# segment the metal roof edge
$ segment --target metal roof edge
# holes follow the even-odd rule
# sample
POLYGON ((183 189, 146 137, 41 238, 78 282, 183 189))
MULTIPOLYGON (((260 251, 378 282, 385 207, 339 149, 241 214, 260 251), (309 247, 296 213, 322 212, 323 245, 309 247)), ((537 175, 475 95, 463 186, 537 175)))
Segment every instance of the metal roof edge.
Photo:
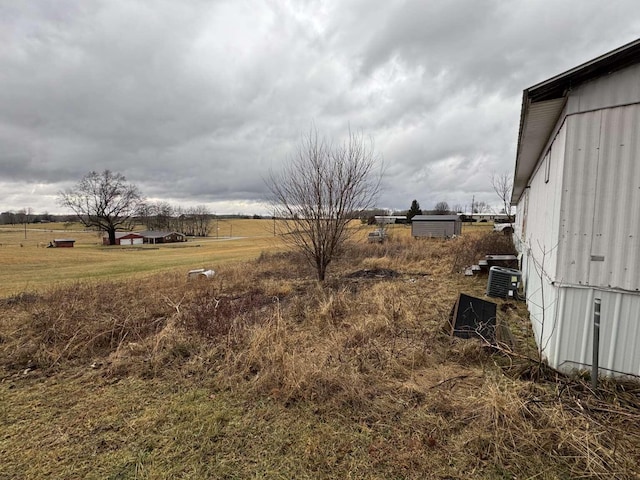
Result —
POLYGON ((572 82, 574 79, 578 83, 582 83, 588 80, 623 68, 629 65, 640 62, 640 38, 635 40, 590 60, 557 75, 536 84, 528 88, 524 91, 529 97, 537 101, 539 97, 546 98, 545 94, 550 95, 562 96, 563 94, 558 95, 558 89, 568 83, 574 86, 572 82))
MULTIPOLYGON (((553 131, 562 112, 570 89, 580 84, 624 68, 640 62, 640 38, 615 49, 523 90, 523 95, 513 180, 513 186, 511 200, 512 205, 517 204, 526 188, 526 184, 534 171, 538 160, 553 131), (542 130, 547 132, 547 137, 543 138, 531 125, 532 116, 535 121, 544 123, 542 130), (547 102, 548 109, 543 112, 532 112, 532 105, 538 104, 542 107, 542 102, 547 102), (565 99, 556 105, 551 101, 565 99)), ((540 124, 535 126, 540 130, 540 124)))

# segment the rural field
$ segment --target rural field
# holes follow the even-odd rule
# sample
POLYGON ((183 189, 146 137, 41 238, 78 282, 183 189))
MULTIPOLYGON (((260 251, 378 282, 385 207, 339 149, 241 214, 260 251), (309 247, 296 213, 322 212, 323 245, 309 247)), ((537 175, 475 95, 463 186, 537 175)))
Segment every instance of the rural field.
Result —
POLYGON ((79 224, 66 225, 56 223, 36 225, 30 225, 26 231, 20 226, 0 226, 0 296, 14 295, 26 291, 42 291, 69 282, 82 281, 127 279, 167 271, 184 272, 196 268, 213 268, 220 263, 255 258, 263 251, 281 248, 281 242, 274 235, 274 224, 273 220, 233 219, 213 222, 211 237, 192 239, 185 243, 128 247, 112 246, 102 246, 102 235, 94 231, 87 231, 79 224), (45 248, 53 239, 68 238, 76 240, 74 248, 45 248))
POLYGON ((83 232, 80 227, 48 224, 40 229, 0 228, 0 479, 82 478, 95 479, 217 478, 312 479, 503 479, 638 478, 640 474, 640 388, 637 384, 605 381, 598 392, 591 391, 587 377, 561 375, 539 362, 524 303, 498 299, 499 344, 455 338, 450 335, 449 315, 460 292, 483 298, 487 276, 464 277, 460 269, 490 253, 510 253, 513 247, 508 236, 492 233, 489 225, 466 226, 462 236, 450 240, 412 239, 408 227, 394 225, 385 244, 369 244, 364 239, 372 227, 357 226, 356 237, 330 266, 327 281, 318 284, 306 262, 283 246, 270 220, 233 220, 217 224, 212 237, 179 244, 137 247, 103 247, 95 232, 83 232), (212 280, 187 281, 186 271, 203 267, 217 271, 212 280), (75 248, 43 248, 54 238, 75 238, 75 248))

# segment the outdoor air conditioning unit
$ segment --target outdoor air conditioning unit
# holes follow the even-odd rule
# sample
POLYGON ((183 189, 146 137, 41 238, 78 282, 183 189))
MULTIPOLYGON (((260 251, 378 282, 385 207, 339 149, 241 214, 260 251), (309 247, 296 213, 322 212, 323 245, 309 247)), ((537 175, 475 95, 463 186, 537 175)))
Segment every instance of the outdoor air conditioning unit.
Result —
POLYGON ((503 298, 512 298, 516 297, 522 274, 521 271, 509 268, 497 266, 493 266, 490 268, 486 294, 488 296, 503 298))

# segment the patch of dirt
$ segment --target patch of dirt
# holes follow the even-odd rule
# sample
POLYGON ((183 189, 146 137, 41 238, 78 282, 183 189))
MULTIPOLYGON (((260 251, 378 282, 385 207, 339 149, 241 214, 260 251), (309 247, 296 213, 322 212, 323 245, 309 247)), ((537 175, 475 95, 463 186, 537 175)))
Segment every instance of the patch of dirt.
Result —
POLYGON ((347 274, 347 278, 366 278, 370 279, 379 278, 395 278, 400 276, 400 274, 392 269, 378 268, 375 269, 365 269, 356 271, 348 275, 347 274))

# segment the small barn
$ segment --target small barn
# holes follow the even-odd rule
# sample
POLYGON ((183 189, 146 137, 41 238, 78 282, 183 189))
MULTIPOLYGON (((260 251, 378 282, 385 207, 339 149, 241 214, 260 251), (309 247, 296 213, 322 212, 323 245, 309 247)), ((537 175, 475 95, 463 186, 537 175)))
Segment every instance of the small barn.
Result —
POLYGON ((151 244, 174 243, 179 242, 183 242, 187 241, 186 235, 178 232, 172 231, 151 231, 143 231, 138 233, 144 238, 144 243, 151 244))
POLYGON ((434 238, 447 238, 461 234, 462 223, 458 215, 417 215, 412 218, 411 231, 412 229, 412 236, 416 238, 421 237, 434 238))
POLYGON ((567 371, 593 368, 593 358, 598 358, 600 375, 640 375, 640 172, 640 39, 524 90, 511 204, 518 206, 513 238, 521 255, 521 268, 531 323, 540 351, 552 367, 567 371), (594 355, 594 313, 596 300, 601 304, 599 343, 595 344, 599 355, 594 355))
POLYGON ((70 248, 74 247, 75 240, 73 239, 53 239, 53 244, 55 247, 70 248))
MULTIPOLYGON (((141 245, 143 242, 143 237, 139 233, 135 232, 116 232, 115 237, 116 245, 141 245)), ((109 238, 108 234, 103 236, 103 245, 109 245, 109 238)))

